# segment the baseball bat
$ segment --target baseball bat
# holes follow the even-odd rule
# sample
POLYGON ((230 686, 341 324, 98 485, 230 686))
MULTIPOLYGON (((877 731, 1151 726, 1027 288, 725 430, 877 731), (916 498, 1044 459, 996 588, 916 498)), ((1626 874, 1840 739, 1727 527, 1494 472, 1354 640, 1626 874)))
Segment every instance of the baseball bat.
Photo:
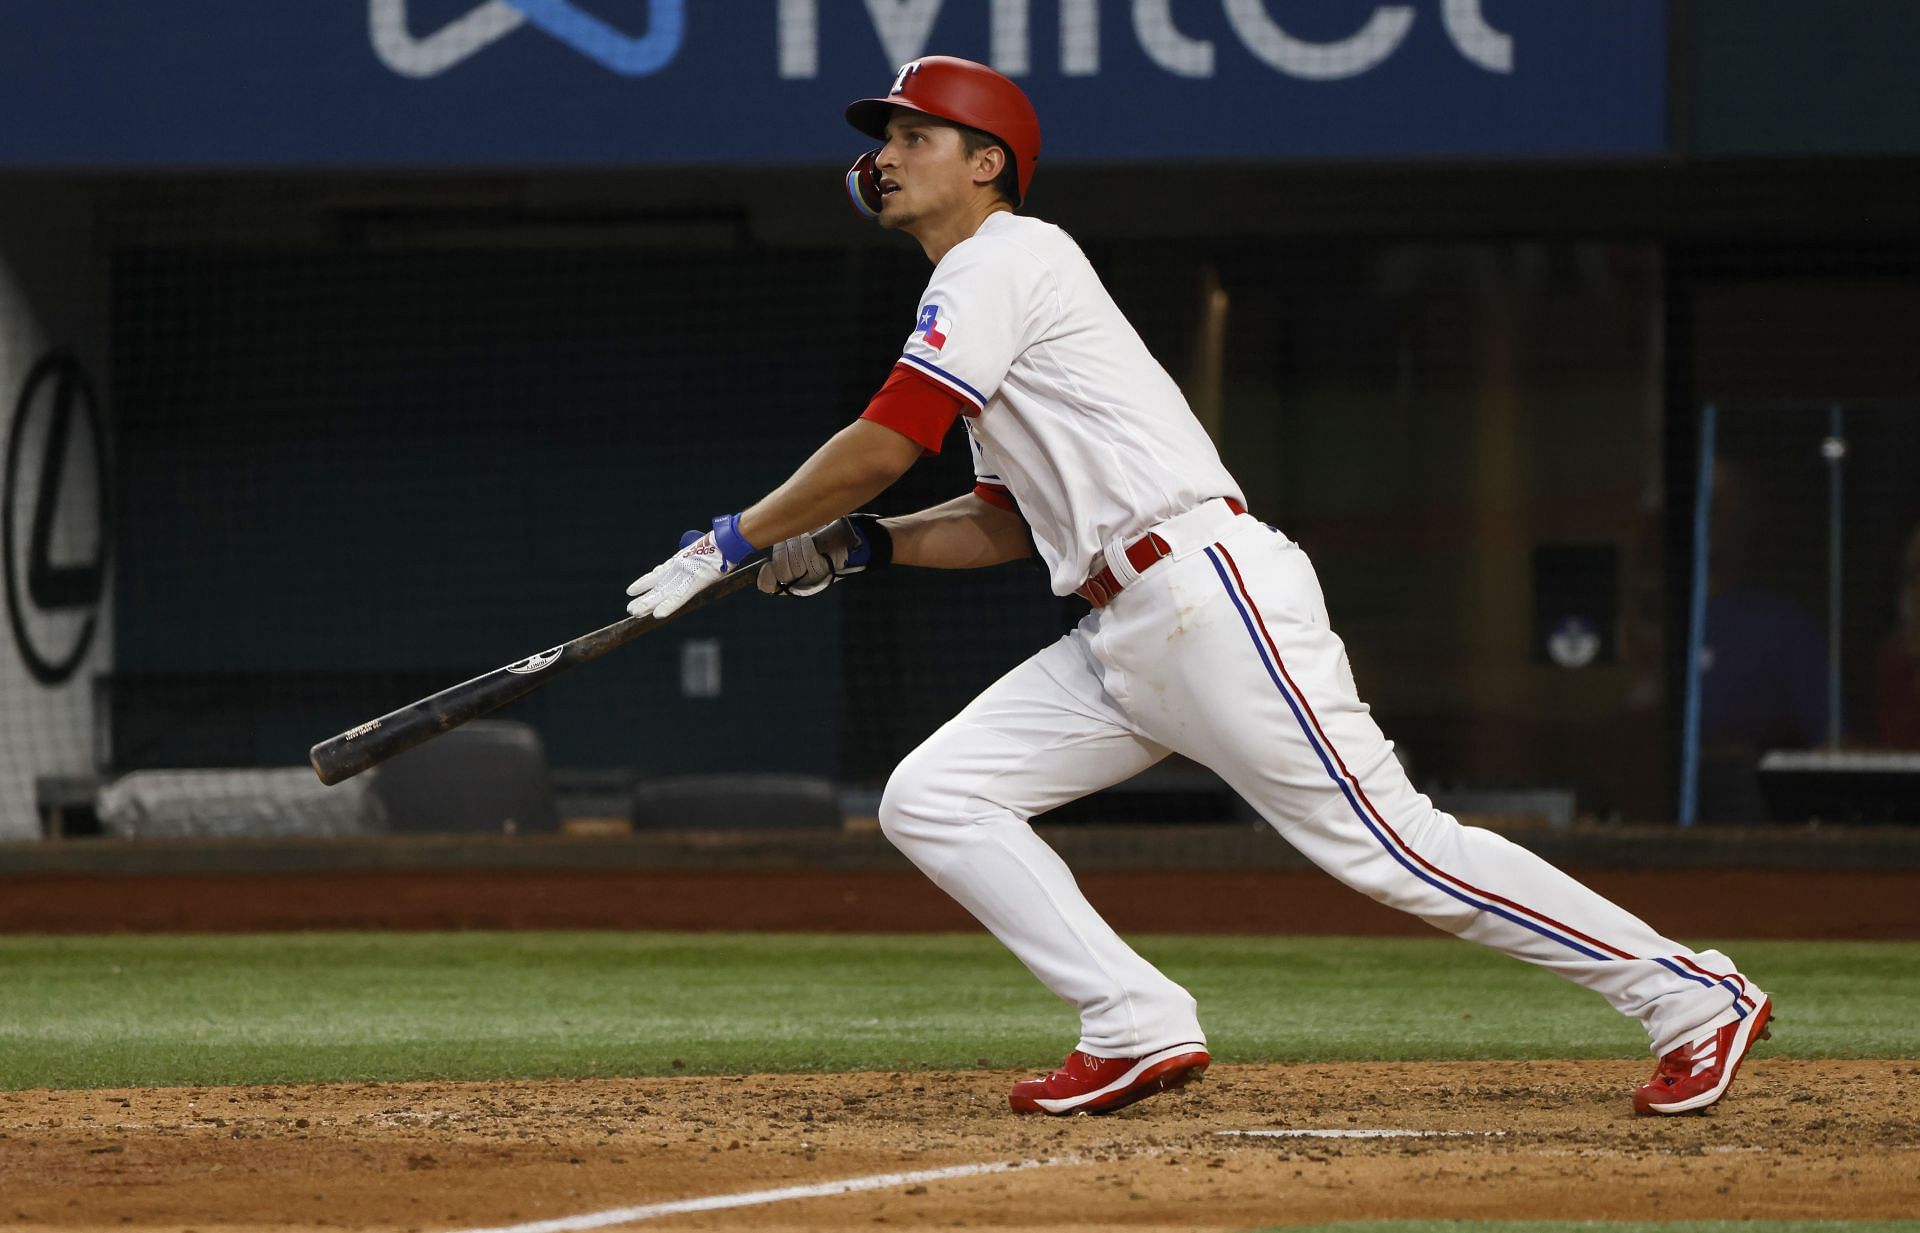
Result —
MULTIPOLYGON (((604 655, 692 611, 751 584, 766 563, 764 558, 746 563, 691 598, 669 618, 629 617, 456 685, 350 729, 311 747, 310 761, 322 784, 334 785, 425 742, 532 693, 561 674, 604 655)), ((824 555, 851 544, 851 532, 845 520, 837 520, 814 534, 814 543, 824 555)))

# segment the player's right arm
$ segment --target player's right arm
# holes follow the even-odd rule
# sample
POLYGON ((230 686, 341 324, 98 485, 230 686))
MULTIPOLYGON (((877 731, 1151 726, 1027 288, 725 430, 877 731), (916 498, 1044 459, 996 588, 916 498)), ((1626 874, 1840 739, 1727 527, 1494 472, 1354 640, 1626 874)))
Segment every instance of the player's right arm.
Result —
POLYGON ((1025 558, 1033 551, 1024 519, 1008 504, 984 497, 977 491, 906 516, 882 519, 868 514, 853 514, 830 525, 846 524, 851 533, 828 537, 849 545, 822 552, 809 534, 792 537, 775 545, 755 584, 765 593, 802 596, 817 595, 842 578, 891 564, 950 569, 979 568, 1025 558))
POLYGON ((976 491, 916 513, 882 520, 893 540, 892 563, 944 569, 982 568, 1032 556, 1032 546, 1025 520, 1009 506, 992 502, 976 491))

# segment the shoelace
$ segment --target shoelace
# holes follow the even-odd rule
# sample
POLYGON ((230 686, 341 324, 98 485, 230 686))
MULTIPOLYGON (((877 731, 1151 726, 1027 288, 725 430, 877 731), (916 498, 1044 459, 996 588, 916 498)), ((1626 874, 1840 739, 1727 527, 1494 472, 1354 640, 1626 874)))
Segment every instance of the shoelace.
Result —
POLYGON ((1703 1041, 1695 1041, 1678 1047, 1660 1059, 1653 1082, 1663 1082, 1670 1087, 1691 1076, 1703 1041))

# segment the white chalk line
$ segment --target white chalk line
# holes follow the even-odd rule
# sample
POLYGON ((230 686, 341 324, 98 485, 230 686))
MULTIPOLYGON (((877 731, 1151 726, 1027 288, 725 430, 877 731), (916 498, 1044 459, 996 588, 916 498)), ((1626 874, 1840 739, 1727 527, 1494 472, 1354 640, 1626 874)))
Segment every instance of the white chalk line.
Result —
POLYGON ((999 1174, 1082 1162, 1076 1157, 1068 1156, 1034 1160, 979 1163, 924 1170, 867 1176, 813 1184, 672 1201, 518 1224, 462 1230, 457 1233, 564 1233, 639 1222, 672 1215, 687 1214, 813 1198, 984 1175, 999 1174))
POLYGON ((1456 1131, 1384 1128, 1380 1129, 1232 1129, 1213 1132, 1219 1137, 1240 1137, 1332 1139, 1438 1138, 1443 1137, 1497 1137, 1503 1135, 1505 1131, 1456 1131))

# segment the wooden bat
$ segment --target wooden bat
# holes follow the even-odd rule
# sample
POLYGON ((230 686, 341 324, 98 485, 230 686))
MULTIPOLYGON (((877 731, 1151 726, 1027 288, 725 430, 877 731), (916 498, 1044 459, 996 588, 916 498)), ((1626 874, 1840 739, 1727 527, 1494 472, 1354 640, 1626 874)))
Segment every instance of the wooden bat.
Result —
MULTIPOLYGON (((754 583, 765 559, 739 567, 693 597, 669 618, 630 617, 448 688, 316 744, 310 750, 310 761, 321 782, 331 786, 442 734, 530 694, 559 675, 610 652, 702 606, 754 583)), ((815 546, 825 555, 852 545, 852 530, 843 518, 814 533, 815 546)))

